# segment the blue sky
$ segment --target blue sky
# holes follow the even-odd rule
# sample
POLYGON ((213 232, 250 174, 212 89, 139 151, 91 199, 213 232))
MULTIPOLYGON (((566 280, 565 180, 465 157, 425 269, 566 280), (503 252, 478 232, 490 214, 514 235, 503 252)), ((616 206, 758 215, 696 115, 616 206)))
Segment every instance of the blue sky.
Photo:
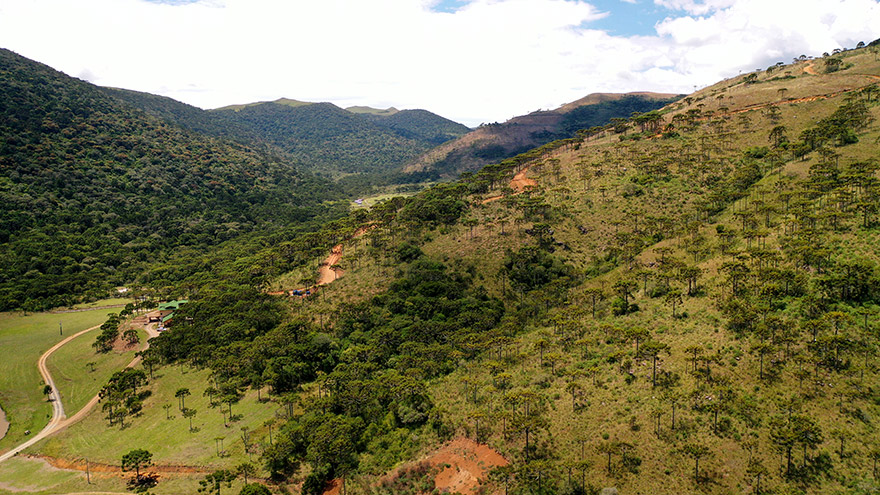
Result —
POLYGON ((633 2, 626 2, 618 0, 593 0, 592 4, 602 11, 607 12, 609 16, 589 24, 592 28, 604 30, 614 35, 623 36, 637 35, 648 36, 655 34, 655 25, 669 15, 670 11, 649 1, 633 2))
MULTIPOLYGON (((604 18, 589 22, 586 27, 603 30, 611 34, 623 36, 638 35, 651 35, 655 33, 654 26, 671 13, 669 9, 656 5, 650 0, 633 1, 611 0, 595 0, 588 2, 606 14, 604 18)), ((431 7, 435 12, 454 13, 472 2, 468 0, 442 0, 431 7)))
POLYGON ((535 110, 553 108, 595 92, 651 91, 685 93, 731 76, 805 54, 814 55, 880 38, 880 0, 215 0, 0 0, 0 46, 94 83, 164 95, 204 108, 287 97, 307 101, 329 101, 341 106, 366 105, 377 107, 423 108, 469 125, 500 121, 535 110))

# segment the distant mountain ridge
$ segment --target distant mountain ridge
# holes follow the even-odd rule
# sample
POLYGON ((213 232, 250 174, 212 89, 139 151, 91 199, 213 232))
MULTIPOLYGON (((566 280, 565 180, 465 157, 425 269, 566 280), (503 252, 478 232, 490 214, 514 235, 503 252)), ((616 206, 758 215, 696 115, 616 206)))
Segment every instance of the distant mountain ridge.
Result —
POLYGON ((484 125, 453 141, 447 142, 429 151, 404 167, 406 172, 428 172, 447 177, 454 177, 463 172, 477 170, 484 165, 498 161, 558 139, 572 137, 577 130, 606 124, 613 118, 627 118, 634 112, 645 112, 660 108, 676 99, 678 95, 646 92, 626 93, 595 93, 552 110, 537 111, 510 119, 506 122, 484 125))
POLYGON ((273 102, 254 105, 249 105, 236 110, 224 109, 209 112, 244 129, 250 134, 257 136, 306 164, 308 169, 332 175, 349 174, 392 174, 400 171, 404 165, 437 144, 463 135, 470 130, 464 126, 423 110, 406 110, 388 114, 356 113, 341 108, 331 103, 316 103, 294 107, 273 102))
POLYGON ((357 114, 365 114, 386 116, 390 116, 395 114, 400 111, 394 107, 390 107, 386 109, 380 109, 374 108, 367 106, 351 106, 344 109, 348 111, 357 114))
POLYGON ((271 101, 232 105, 207 111, 165 97, 114 88, 101 88, 106 92, 150 114, 194 131, 247 143, 269 145, 273 151, 282 153, 297 161, 303 169, 333 177, 355 174, 366 174, 388 177, 399 173, 405 165, 436 145, 460 137, 471 130, 467 127, 425 110, 374 109, 369 107, 351 107, 343 109, 331 103, 315 103, 286 98, 271 101))
POLYGON ((468 127, 450 120, 438 117, 437 115, 425 110, 403 110, 388 114, 367 114, 363 115, 374 123, 386 128, 404 137, 430 143, 436 145, 461 137, 472 130, 468 127))

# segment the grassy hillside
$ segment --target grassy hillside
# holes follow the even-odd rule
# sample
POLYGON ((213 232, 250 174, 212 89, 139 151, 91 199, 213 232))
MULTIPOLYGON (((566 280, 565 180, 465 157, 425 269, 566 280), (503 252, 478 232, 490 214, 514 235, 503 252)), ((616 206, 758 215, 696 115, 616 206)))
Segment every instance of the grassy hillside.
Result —
MULTIPOLYGON (((189 383, 200 419, 206 398, 253 405, 246 419, 274 412, 282 421, 258 459, 268 475, 286 490, 321 494, 334 477, 364 491, 418 492, 427 489, 400 468, 448 439, 463 435, 491 445, 511 462, 484 479, 487 493, 595 493, 607 486, 625 493, 875 493, 879 447, 876 422, 880 414, 877 316, 880 309, 878 148, 880 141, 880 57, 871 47, 733 77, 661 108, 547 144, 407 198, 393 198, 323 227, 320 232, 269 243, 258 253, 235 260, 232 247, 200 261, 181 285, 199 288, 176 316, 184 322, 154 340, 150 354, 165 363, 129 433, 92 416, 91 427, 44 444, 42 451, 63 456, 100 455, 96 434, 117 453, 130 445, 121 439, 145 438, 160 463, 180 462, 180 451, 210 468, 226 465, 210 456, 209 438, 186 436, 178 420, 162 420, 161 406, 182 383, 189 383), (308 286, 319 264, 336 244, 341 245, 341 278, 305 297, 265 293, 308 286), (262 293, 245 284, 205 283, 219 271, 241 281, 252 274, 265 282, 262 293), (257 392, 268 394, 269 403, 252 401, 257 392)), ((205 428, 222 428, 212 410, 205 428)))
MULTIPOLYGON (((0 361, 0 407, 4 410, 11 425, 7 434, 0 442, 0 450, 4 451, 26 440, 25 430, 37 432, 47 424, 52 414, 52 407, 42 392, 43 382, 37 367, 37 361, 44 352, 66 337, 85 329, 98 326, 106 320, 108 314, 119 309, 94 309, 96 310, 67 313, 40 313, 36 314, 0 313, 0 347, 2 354, 0 361)), ((113 372, 114 356, 106 356, 102 359, 95 359, 95 374, 105 377, 113 372)), ((94 335, 86 334, 75 340, 89 344, 94 341, 94 335)), ((55 384, 66 394, 69 385, 60 381, 55 384)), ((79 363, 84 367, 85 360, 79 363)), ((100 301, 110 303, 119 301, 100 301)))
POLYGON ((726 80, 650 114, 539 148, 413 197, 390 200, 362 216, 372 227, 366 235, 343 241, 342 278, 315 299, 290 301, 300 346, 321 342, 339 350, 318 363, 299 351, 270 351, 262 344, 276 329, 254 340, 255 370, 273 370, 273 356, 288 355, 298 372, 285 378, 301 390, 304 412, 289 421, 284 433, 292 444, 266 458, 278 475, 295 472, 295 461, 308 463, 312 482, 334 476, 356 477, 360 486, 379 473, 450 436, 465 435, 493 445, 513 463, 494 474, 490 490, 520 493, 567 493, 613 486, 624 492, 682 492, 871 493, 874 489, 877 402, 876 316, 880 299, 876 248, 878 105, 879 61, 870 49, 842 53, 842 70, 825 73, 825 59, 808 60, 726 80), (519 172, 537 183, 520 193, 508 183, 519 172), (328 459, 320 447, 338 441, 350 446, 328 459))
POLYGON ((456 177, 463 172, 472 172, 487 164, 494 163, 558 139, 573 137, 578 131, 609 124, 613 119, 625 119, 635 112, 642 113, 657 109, 674 99, 675 95, 648 93, 614 94, 603 93, 590 95, 552 111, 538 111, 527 115, 516 117, 506 122, 484 125, 454 141, 449 142, 430 151, 407 165, 405 170, 409 172, 423 172, 427 171, 449 177, 456 177))
MULTIPOLYGON (((825 60, 806 61, 724 81, 661 110, 662 124, 653 129, 635 122, 625 133, 602 132, 586 140, 568 141, 507 166, 526 168, 539 185, 529 193, 474 204, 455 230, 422 246, 426 254, 471 266, 483 274, 487 288, 527 314, 524 332, 490 346, 481 357, 433 384, 432 395, 461 433, 489 442, 515 461, 513 472, 502 475, 523 490, 564 489, 571 471, 573 485, 616 486, 623 492, 679 492, 869 493, 876 490, 872 460, 876 454, 877 372, 875 331, 878 305, 876 153, 880 134, 877 89, 880 67, 874 52, 859 49, 840 57, 847 69, 824 74, 825 60), (575 268, 575 278, 532 278, 541 264, 521 255, 523 243, 575 268)), ((488 185, 504 183, 489 169, 472 181, 486 188, 482 198, 495 198, 488 185)))

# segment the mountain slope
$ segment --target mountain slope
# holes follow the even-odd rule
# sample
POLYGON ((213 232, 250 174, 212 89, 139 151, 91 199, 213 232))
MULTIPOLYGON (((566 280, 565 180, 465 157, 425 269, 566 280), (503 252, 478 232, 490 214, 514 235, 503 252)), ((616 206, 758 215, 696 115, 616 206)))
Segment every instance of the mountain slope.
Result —
POLYGON ((465 171, 473 171, 484 165, 502 160, 554 140, 573 137, 576 131, 606 124, 613 118, 627 118, 634 112, 645 112, 659 108, 672 100, 676 95, 641 92, 624 94, 594 94, 551 111, 540 111, 514 118, 504 123, 484 125, 454 141, 449 142, 432 150, 405 167, 406 172, 419 172, 430 171, 446 176, 453 177, 465 171))
MULTIPOLYGON (((176 290, 192 295, 176 317, 188 322, 160 335, 150 346, 159 362, 211 368, 200 412, 206 418, 210 401, 232 408, 248 387, 265 393, 276 420, 249 424, 234 453, 244 463, 248 441, 259 446, 267 476, 299 486, 303 493, 322 493, 334 477, 352 493, 425 493, 446 466, 426 466, 422 454, 457 436, 490 444, 507 460, 474 486, 489 493, 540 494, 598 493, 604 486, 625 493, 688 493, 865 494, 879 491, 875 460, 879 458, 880 364, 877 358, 880 305, 880 166, 880 60, 872 50, 862 49, 733 77, 647 114, 533 149, 408 198, 395 198, 324 226, 320 232, 269 245, 253 260, 229 252, 191 261, 203 268, 176 290), (298 269, 264 286, 264 293, 224 287, 215 280, 217 271, 260 275, 281 263, 298 269), (310 286, 329 251, 338 279, 307 296, 267 293, 310 286)), ((118 446, 92 453, 114 463, 139 437, 148 415, 156 424, 171 421, 161 409, 178 385, 158 378, 149 386, 165 388, 164 401, 148 395, 124 428, 110 430, 118 446)), ((209 436, 196 446, 190 431, 188 447, 219 470, 236 464, 216 454, 209 436)), ((73 444, 87 432, 62 432, 56 441, 73 444)), ((206 419, 227 428, 230 409, 206 419)))
POLYGON ((354 107, 344 110, 329 103, 311 103, 288 99, 229 106, 207 111, 165 97, 114 88, 101 88, 107 93, 152 115, 188 129, 213 136, 228 138, 253 146, 269 146, 268 151, 287 156, 305 170, 321 172, 331 176, 354 174, 370 174, 383 177, 398 172, 404 164, 431 147, 462 135, 470 129, 425 110, 377 110, 364 107, 354 107))
POLYGON ((463 125, 444 118, 425 110, 403 110, 387 115, 367 115, 372 122, 387 128, 404 137, 437 145, 462 136, 468 133, 470 129, 463 125))
POLYGON ((167 97, 124 89, 99 87, 100 90, 118 99, 155 117, 193 131, 211 136, 227 138, 255 145, 259 142, 259 136, 240 124, 222 116, 178 101, 167 97))
POLYGON ((0 309, 49 307, 67 304, 83 294, 96 295, 106 288, 133 281, 144 266, 180 246, 202 249, 252 231, 292 225, 329 212, 322 202, 341 197, 331 184, 302 174, 286 162, 248 147, 195 134, 152 117, 105 94, 103 90, 2 49, 0 59, 0 200, 4 205, 0 218, 0 255, 4 260, 0 274, 0 309))
MULTIPOLYGON (((878 141, 880 137, 880 63, 873 52, 857 50, 840 55, 842 70, 825 73, 826 60, 804 61, 723 81, 648 115, 534 149, 409 198, 396 198, 357 215, 361 228, 332 229, 336 268, 345 273, 317 298, 293 297, 288 303, 299 319, 250 340, 198 349, 195 345, 223 312, 221 301, 193 301, 187 310, 198 323, 160 337, 157 349, 175 359, 205 362, 234 384, 270 385, 283 402, 297 389, 299 407, 287 418, 282 441, 264 455, 273 476, 293 478, 302 462, 310 465, 303 489, 318 494, 333 476, 366 493, 371 486, 396 493, 430 491, 431 471, 417 464, 420 454, 457 435, 492 444, 510 462, 483 482, 489 493, 594 493, 607 486, 628 493, 870 493, 879 490, 872 464, 877 455, 876 417, 880 416, 877 323, 880 293, 878 141), (241 347, 248 347, 248 369, 235 368, 241 347)), ((313 276, 325 250, 272 288, 294 289, 313 276)))
POLYGON ((386 173, 395 171, 403 164, 428 148, 428 144, 399 136, 395 133, 374 124, 361 116, 346 111, 330 103, 319 103, 296 107, 272 103, 259 104, 236 110, 219 110, 212 112, 244 127, 290 155, 296 157, 313 170, 336 174, 373 173, 386 173))

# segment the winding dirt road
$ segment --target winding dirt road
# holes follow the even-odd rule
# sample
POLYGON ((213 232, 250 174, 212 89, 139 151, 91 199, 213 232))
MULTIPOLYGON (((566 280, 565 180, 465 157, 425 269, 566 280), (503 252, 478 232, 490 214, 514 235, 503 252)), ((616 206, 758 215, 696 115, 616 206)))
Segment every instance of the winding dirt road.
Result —
MULTIPOLYGON (((99 325, 81 331, 60 341, 40 356, 37 365, 45 383, 51 386, 52 390, 50 397, 55 398, 52 402, 53 408, 53 415, 49 423, 41 431, 25 442, 0 455, 0 463, 14 456, 43 439, 83 419, 98 402, 100 397, 96 394, 82 409, 67 419, 60 395, 46 364, 49 357, 60 348, 72 340, 84 334, 99 328, 99 325)), ((155 325, 150 325, 145 328, 149 339, 158 336, 155 325)), ((141 357, 135 357, 126 367, 130 368, 136 366, 140 361, 141 357)), ((148 341, 144 349, 149 347, 148 341)))

